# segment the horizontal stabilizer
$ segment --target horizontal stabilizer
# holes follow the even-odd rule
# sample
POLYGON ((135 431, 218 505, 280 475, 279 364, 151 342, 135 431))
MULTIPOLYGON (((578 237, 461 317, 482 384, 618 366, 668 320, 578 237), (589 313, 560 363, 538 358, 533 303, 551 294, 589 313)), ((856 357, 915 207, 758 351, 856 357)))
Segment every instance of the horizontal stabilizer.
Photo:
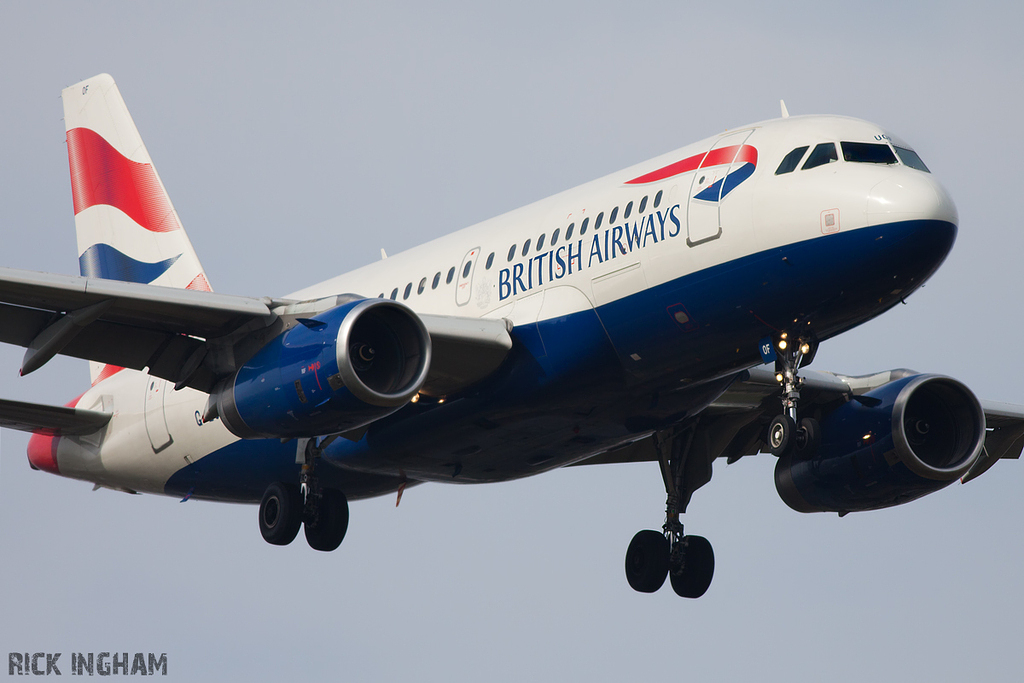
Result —
POLYGON ((111 414, 104 412, 30 403, 4 399, 0 399, 0 427, 52 436, 83 435, 93 433, 104 427, 111 418, 111 414))

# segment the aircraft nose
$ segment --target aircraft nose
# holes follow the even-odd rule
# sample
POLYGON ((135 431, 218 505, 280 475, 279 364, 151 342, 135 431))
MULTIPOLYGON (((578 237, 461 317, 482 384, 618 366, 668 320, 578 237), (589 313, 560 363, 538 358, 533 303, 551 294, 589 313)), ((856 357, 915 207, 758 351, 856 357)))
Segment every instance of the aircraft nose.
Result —
POLYGON ((897 175, 881 181, 870 190, 867 203, 868 225, 875 225, 910 220, 935 220, 950 223, 956 226, 958 222, 958 214, 955 204, 946 189, 930 175, 911 169, 907 169, 897 175))
POLYGON ((27 451, 30 466, 34 469, 46 471, 55 474, 60 474, 57 462, 57 446, 60 437, 41 434, 33 434, 29 440, 27 451))

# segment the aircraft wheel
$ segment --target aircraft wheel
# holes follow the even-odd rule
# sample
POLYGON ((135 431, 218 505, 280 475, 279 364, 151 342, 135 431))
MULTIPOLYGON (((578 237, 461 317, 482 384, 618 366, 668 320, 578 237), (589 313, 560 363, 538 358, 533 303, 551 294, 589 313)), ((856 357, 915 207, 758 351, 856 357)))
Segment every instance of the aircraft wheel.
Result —
POLYGON ((262 499, 259 509, 259 525, 262 536, 269 543, 276 545, 287 545, 292 542, 297 534, 302 522, 303 502, 298 486, 274 481, 267 489, 262 499))
POLYGON ((644 529, 636 534, 629 545, 625 560, 625 568, 627 580, 632 588, 638 592, 653 593, 662 587, 668 573, 669 559, 669 542, 661 532, 644 529))
POLYGON ((772 455, 781 456, 788 453, 793 444, 796 430, 796 426, 792 418, 783 414, 773 419, 769 426, 768 433, 768 442, 772 455))
POLYGON ((685 556, 685 565, 681 571, 677 572, 673 571, 669 574, 672 587, 678 596, 689 598, 698 598, 705 594, 711 584, 714 573, 714 554, 712 546, 706 538, 699 536, 684 536, 682 542, 686 545, 685 556))
POLYGON ((804 455, 809 456, 815 453, 820 445, 821 439, 821 432, 819 422, 813 418, 804 418, 799 421, 797 426, 795 443, 797 451, 804 455))
POLYGON ((347 499, 342 491, 331 489, 323 489, 316 524, 311 524, 307 521, 304 526, 305 536, 310 547, 316 550, 328 552, 335 550, 342 542, 346 534, 349 520, 349 509, 347 499))

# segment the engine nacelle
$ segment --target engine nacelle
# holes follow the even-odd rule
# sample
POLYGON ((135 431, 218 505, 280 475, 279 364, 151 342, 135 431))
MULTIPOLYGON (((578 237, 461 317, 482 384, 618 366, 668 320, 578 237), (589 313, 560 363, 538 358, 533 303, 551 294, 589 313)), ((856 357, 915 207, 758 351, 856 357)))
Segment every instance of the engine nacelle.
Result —
POLYGON ((783 501, 799 512, 832 511, 842 513, 884 508, 902 504, 943 488, 964 475, 977 461, 983 449, 986 432, 985 416, 978 400, 966 386, 948 377, 922 374, 890 382, 848 402, 827 416, 821 424, 822 443, 816 453, 807 457, 791 454, 780 458, 775 469, 776 487, 783 501))
POLYGON ((219 384, 210 398, 229 431, 242 438, 279 438, 310 437, 357 429, 399 409, 414 397, 428 374, 431 350, 430 338, 421 320, 405 306, 390 300, 364 299, 349 302, 315 315, 314 319, 299 318, 298 323, 265 345, 230 378, 219 384))

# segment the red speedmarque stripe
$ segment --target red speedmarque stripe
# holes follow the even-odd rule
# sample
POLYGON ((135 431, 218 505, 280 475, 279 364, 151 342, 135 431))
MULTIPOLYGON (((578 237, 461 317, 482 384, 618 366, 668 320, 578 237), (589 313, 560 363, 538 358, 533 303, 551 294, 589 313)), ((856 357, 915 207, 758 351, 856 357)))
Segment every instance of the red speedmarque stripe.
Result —
POLYGON ((131 161, 122 155, 97 133, 89 129, 79 127, 67 131, 67 140, 74 208, 76 215, 85 209, 100 204, 112 206, 120 210, 145 229, 155 232, 169 232, 181 228, 174 215, 170 202, 161 187, 152 165, 131 161))
POLYGON ((668 165, 628 181, 624 184, 644 184, 658 181, 693 170, 737 162, 757 163, 757 149, 750 145, 733 145, 712 150, 707 153, 698 154, 668 165))

